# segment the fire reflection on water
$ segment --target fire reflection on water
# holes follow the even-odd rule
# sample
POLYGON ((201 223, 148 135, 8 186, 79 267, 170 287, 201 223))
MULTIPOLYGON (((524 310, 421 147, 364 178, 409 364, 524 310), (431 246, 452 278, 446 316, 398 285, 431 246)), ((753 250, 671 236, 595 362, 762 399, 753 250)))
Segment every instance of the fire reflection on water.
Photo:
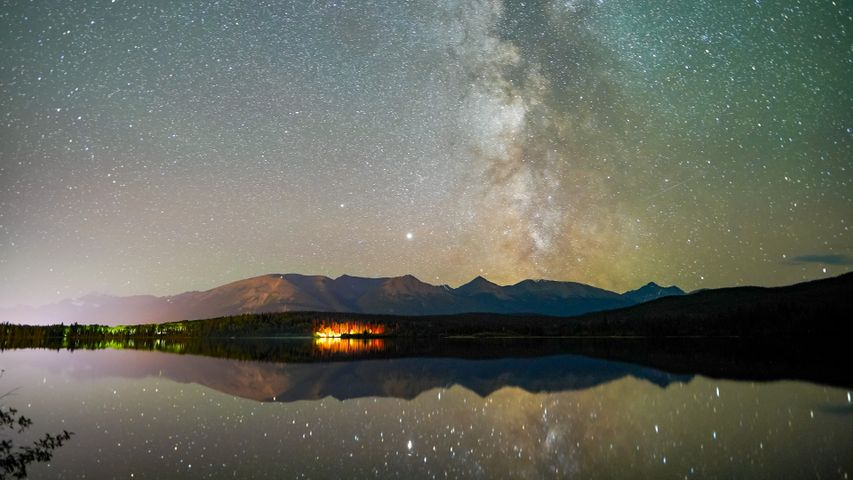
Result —
POLYGON ((314 348, 315 352, 321 355, 354 355, 379 352, 385 350, 385 340, 381 338, 351 338, 329 337, 314 337, 314 348))

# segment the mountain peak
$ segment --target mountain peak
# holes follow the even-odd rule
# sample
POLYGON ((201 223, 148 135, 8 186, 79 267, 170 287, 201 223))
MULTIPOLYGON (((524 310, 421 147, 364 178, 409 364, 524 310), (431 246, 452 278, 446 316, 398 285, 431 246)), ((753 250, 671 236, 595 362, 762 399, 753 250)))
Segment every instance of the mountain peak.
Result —
POLYGON ((386 282, 394 284, 411 285, 415 285, 426 284, 421 281, 414 276, 410 274, 406 274, 405 275, 394 277, 390 277, 386 282))
POLYGON ((488 280, 482 276, 478 276, 467 283, 455 289, 457 292, 471 294, 475 293, 492 292, 501 288, 500 286, 488 280))
POLYGON ((393 295, 398 294, 404 294, 427 293, 439 288, 421 281, 414 276, 409 274, 401 276, 387 278, 383 283, 383 289, 388 293, 393 295))
POLYGON ((635 290, 627 291, 622 295, 637 303, 641 303, 659 298, 670 296, 677 296, 684 295, 685 292, 676 286, 663 287, 652 281, 641 287, 635 290))
POLYGON ((482 276, 478 275, 478 276, 471 280, 468 284, 481 285, 487 285, 496 286, 498 285, 493 282, 489 281, 489 280, 482 276))

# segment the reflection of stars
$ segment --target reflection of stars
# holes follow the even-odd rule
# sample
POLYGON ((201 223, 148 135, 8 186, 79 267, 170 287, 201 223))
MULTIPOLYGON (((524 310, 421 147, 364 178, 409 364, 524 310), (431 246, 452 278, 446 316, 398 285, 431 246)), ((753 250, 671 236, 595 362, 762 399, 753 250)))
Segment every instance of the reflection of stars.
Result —
POLYGON ((409 232, 408 231, 405 235, 406 240, 412 240, 413 238, 413 233, 409 232))

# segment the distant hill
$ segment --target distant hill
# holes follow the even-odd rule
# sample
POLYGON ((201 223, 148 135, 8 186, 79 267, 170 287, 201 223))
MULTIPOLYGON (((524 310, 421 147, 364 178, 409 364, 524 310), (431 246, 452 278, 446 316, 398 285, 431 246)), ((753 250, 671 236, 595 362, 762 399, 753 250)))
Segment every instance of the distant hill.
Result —
POLYGON ((853 313, 853 272, 839 276, 781 287, 737 287, 697 291, 688 295, 661 298, 623 309, 588 314, 572 319, 572 330, 579 334, 598 332, 617 332, 621 335, 664 336, 692 335, 777 336, 816 335, 820 336, 845 335, 849 332, 853 313))
POLYGON ((544 280, 525 280, 513 285, 501 286, 479 277, 457 288, 427 284, 410 275, 384 278, 367 278, 344 275, 336 278, 295 274, 270 274, 237 281, 205 291, 196 291, 163 297, 142 295, 126 297, 92 295, 40 307, 19 307, 0 310, 0 322, 27 324, 85 323, 107 325, 157 323, 255 313, 306 311, 396 315, 445 315, 465 313, 531 314, 557 316, 570 316, 625 307, 664 296, 685 294, 678 286, 664 288, 651 283, 639 289, 622 294, 579 283, 544 280))

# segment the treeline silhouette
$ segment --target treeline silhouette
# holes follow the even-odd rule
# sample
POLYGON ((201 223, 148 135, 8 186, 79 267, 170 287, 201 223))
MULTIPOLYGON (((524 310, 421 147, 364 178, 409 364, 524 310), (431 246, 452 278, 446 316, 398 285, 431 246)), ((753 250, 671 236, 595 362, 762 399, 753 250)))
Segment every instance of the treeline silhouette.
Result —
POLYGON ((655 337, 682 336, 713 337, 793 337, 838 336, 846 333, 853 314, 853 274, 778 288, 742 287, 703 291, 679 297, 668 297, 627 308, 565 318, 530 315, 464 314, 444 316, 405 316, 307 312, 293 312, 248 314, 201 320, 113 327, 97 325, 62 325, 36 326, 0 324, 0 348, 101 348, 115 346, 181 351, 203 339, 217 339, 215 348, 223 348, 221 339, 310 336, 321 327, 341 323, 368 324, 382 327, 384 335, 400 338, 473 336, 478 337, 503 336, 632 336, 655 337))

